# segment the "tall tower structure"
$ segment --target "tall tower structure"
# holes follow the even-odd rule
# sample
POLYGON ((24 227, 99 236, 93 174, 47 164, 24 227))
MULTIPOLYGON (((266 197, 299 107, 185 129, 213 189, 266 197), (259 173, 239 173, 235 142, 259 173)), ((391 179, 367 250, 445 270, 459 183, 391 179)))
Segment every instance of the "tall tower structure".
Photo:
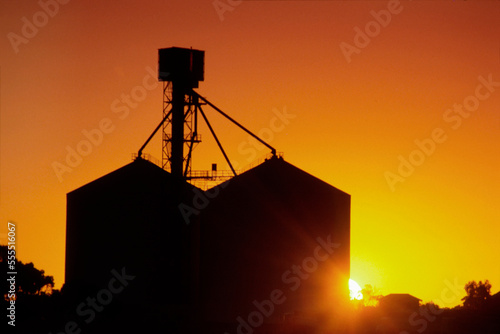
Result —
POLYGON ((172 175, 187 178, 191 171, 191 154, 194 146, 202 140, 197 131, 197 112, 200 104, 197 95, 193 93, 193 88, 198 88, 199 82, 204 80, 204 51, 184 48, 172 47, 170 48, 159 49, 159 67, 158 79, 163 82, 163 113, 164 121, 162 127, 162 168, 170 171, 172 175))
POLYGON ((201 105, 207 105, 271 150, 272 156, 276 156, 276 150, 271 146, 246 128, 205 98, 196 92, 193 88, 198 88, 199 82, 204 80, 204 51, 184 48, 172 47, 170 48, 159 49, 159 66, 158 79, 163 82, 163 119, 139 150, 135 157, 141 158, 143 150, 157 132, 162 128, 162 168, 178 178, 189 181, 197 179, 215 181, 226 180, 237 174, 221 144, 201 105), (198 115, 201 115, 211 134, 215 140, 231 171, 217 172, 216 164, 212 164, 212 174, 208 171, 191 171, 192 153, 195 146, 202 141, 197 131, 198 123, 198 115))

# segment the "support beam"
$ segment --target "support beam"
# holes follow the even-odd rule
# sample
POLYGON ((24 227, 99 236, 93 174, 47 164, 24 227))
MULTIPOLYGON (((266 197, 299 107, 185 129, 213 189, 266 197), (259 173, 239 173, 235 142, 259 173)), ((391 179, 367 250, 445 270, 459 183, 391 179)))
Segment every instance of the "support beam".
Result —
POLYGON ((237 174, 234 169, 229 159, 216 135, 207 118, 200 105, 199 109, 208 127, 217 143, 219 148, 221 151, 226 161, 230 167, 235 177, 237 174))
POLYGON ((178 177, 183 177, 183 166, 184 156, 183 152, 184 142, 184 121, 185 117, 184 113, 186 86, 182 81, 172 81, 172 124, 171 157, 171 175, 178 177))
POLYGON ((249 134, 261 143, 270 149, 274 157, 275 155, 276 157, 276 149, 275 149, 267 143, 254 134, 228 115, 206 99, 193 90, 192 89, 192 94, 196 95, 197 96, 206 103, 236 125, 249 134))
POLYGON ((142 156, 142 152, 147 145, 153 137, 163 124, 168 118, 172 112, 172 110, 170 110, 165 116, 163 119, 155 129, 151 135, 150 135, 146 141, 141 147, 138 152, 138 158, 141 158, 142 156))

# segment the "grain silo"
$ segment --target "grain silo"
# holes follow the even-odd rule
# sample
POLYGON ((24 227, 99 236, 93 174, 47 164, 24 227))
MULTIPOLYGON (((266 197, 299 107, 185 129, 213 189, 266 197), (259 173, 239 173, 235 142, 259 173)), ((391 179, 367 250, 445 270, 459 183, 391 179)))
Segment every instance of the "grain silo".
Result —
POLYGON ((349 298, 347 289, 350 265, 350 196, 277 157, 273 157, 260 165, 220 185, 217 190, 210 190, 212 198, 199 219, 200 269, 200 303, 204 319, 226 324, 225 330, 234 334, 243 321, 257 331, 273 325, 295 323, 313 326, 326 318, 334 319, 349 298))
POLYGON ((71 295, 73 305, 69 305, 70 309, 76 310, 75 320, 85 332, 100 332, 109 327, 112 334, 118 329, 120 333, 147 328, 156 329, 162 321, 161 310, 169 310, 170 314, 189 313, 188 306, 193 304, 191 259, 190 230, 179 213, 178 206, 181 201, 191 201, 194 187, 183 180, 176 178, 151 162, 141 159, 137 159, 131 163, 67 194, 66 264, 65 275, 65 291, 71 295), (116 276, 135 277, 121 285, 116 276), (95 307, 88 301, 94 299, 95 307))
POLYGON ((141 148, 135 161, 68 194, 67 205, 66 285, 78 296, 89 294, 106 303, 91 322, 83 317, 77 318, 89 332, 134 332, 147 330, 190 333, 292 333, 303 329, 314 330, 338 321, 349 297, 348 282, 350 271, 350 195, 284 161, 274 149, 193 90, 203 78, 204 52, 198 50, 172 48, 160 50, 159 80, 165 82, 163 120, 141 148), (212 107, 271 149, 272 156, 263 163, 239 175, 235 171, 207 119, 199 100, 212 107), (203 191, 187 182, 197 177, 212 178, 213 174, 191 172, 190 161, 193 147, 201 140, 197 132, 198 112, 203 116, 235 176, 211 189, 203 191), (142 158, 142 149, 163 125, 162 168, 142 158), (120 293, 107 293, 114 275, 123 268, 134 277, 120 293), (168 124, 173 134, 166 134, 168 124))

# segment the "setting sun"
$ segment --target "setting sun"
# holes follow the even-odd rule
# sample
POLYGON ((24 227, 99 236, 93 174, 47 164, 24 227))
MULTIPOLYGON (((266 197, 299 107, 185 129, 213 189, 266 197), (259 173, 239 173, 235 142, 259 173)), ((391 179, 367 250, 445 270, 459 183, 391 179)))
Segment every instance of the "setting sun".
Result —
POLYGON ((359 300, 363 299, 363 294, 362 296, 361 288, 358 283, 351 279, 349 279, 349 283, 350 299, 353 300, 359 300))

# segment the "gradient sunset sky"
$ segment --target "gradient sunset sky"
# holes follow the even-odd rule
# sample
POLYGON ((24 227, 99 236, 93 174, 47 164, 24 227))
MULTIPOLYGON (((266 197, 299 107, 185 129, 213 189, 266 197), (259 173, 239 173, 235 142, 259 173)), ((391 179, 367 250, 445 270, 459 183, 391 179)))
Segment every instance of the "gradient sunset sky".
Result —
MULTIPOLYGON (((212 0, 180 1, 61 1, 46 0, 48 16, 38 1, 0 1, 0 108, 1 112, 0 201, 0 243, 6 243, 7 221, 16 222, 18 257, 55 276, 57 288, 64 283, 66 193, 131 162, 131 154, 138 150, 162 118, 162 89, 156 78, 158 49, 174 46, 205 50, 205 79, 197 91, 254 132, 268 135, 266 139, 292 164, 352 195, 351 246, 351 277, 361 285, 374 284, 382 294, 405 293, 446 306, 460 305, 466 281, 490 279, 493 293, 500 290, 500 212, 499 208, 500 132, 500 1, 218 1, 219 11, 212 0), (103 139, 69 171, 57 175, 53 167, 58 163, 66 165, 67 149, 75 149, 86 138, 84 133, 100 126, 108 122, 103 139), (272 126, 276 113, 289 115, 283 126, 272 126), (136 94, 128 105, 122 96, 136 94), (35 31, 26 26, 36 21, 35 31)), ((241 168, 256 162, 269 152, 265 147, 253 147, 247 135, 205 108, 230 158, 241 168)), ((193 169, 210 169, 212 162, 228 169, 208 130, 202 127, 203 142, 195 149, 193 169)), ((161 145, 158 135, 145 151, 161 159, 161 145)))

